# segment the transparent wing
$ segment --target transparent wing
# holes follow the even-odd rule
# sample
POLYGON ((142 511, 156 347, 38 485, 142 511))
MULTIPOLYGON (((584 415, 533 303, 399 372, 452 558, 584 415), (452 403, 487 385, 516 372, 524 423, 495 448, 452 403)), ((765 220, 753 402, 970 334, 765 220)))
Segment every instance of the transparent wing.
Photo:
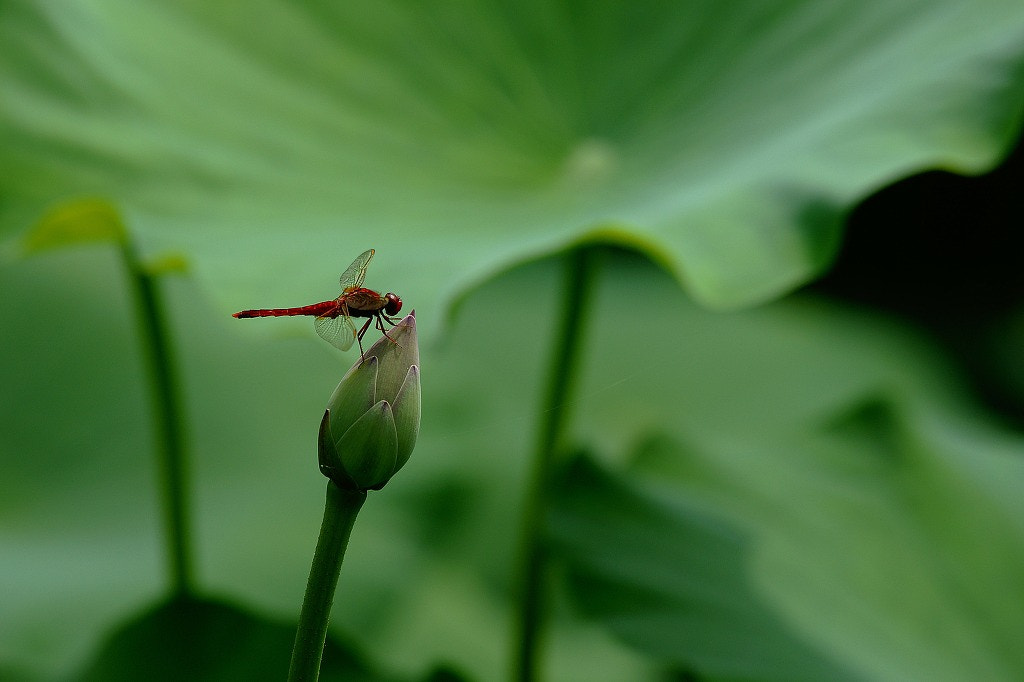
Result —
POLYGON ((366 274, 366 270, 375 252, 374 249, 369 249, 356 258, 348 268, 343 273, 340 278, 340 283, 343 294, 362 286, 366 274))
POLYGON ((353 345, 357 333, 354 325, 350 317, 342 313, 335 317, 320 316, 315 318, 314 327, 319 336, 329 343, 342 351, 346 351, 353 345))

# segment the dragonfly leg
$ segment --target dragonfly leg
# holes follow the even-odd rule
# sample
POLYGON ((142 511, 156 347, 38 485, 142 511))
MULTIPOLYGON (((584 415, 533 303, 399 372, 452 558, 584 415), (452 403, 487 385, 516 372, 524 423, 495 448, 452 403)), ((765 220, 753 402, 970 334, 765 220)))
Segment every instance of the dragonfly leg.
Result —
POLYGON ((373 318, 369 318, 366 322, 361 328, 357 334, 357 343, 359 344, 360 352, 361 359, 366 355, 361 344, 361 341, 367 330, 373 318))
POLYGON ((382 332, 384 336, 397 345, 399 343, 389 335, 384 325, 384 321, 386 321, 394 327, 396 323, 392 322, 388 316, 382 313, 378 313, 375 317, 377 318, 376 325, 376 329, 382 332))

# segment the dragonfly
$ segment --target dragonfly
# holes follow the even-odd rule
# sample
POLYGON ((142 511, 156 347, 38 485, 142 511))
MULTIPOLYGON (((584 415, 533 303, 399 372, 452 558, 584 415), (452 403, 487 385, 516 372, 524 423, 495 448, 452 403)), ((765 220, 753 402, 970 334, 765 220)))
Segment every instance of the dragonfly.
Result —
POLYGON ((386 324, 393 326, 397 323, 393 318, 402 309, 402 299, 393 293, 382 294, 362 286, 368 266, 375 253, 375 249, 369 249, 358 256, 340 276, 341 295, 334 299, 299 307, 245 310, 234 313, 233 317, 241 319, 248 318, 288 316, 314 316, 314 327, 319 336, 340 350, 347 351, 355 341, 359 343, 361 357, 364 353, 361 342, 371 323, 387 337, 386 324), (351 318, 368 318, 361 328, 357 331, 351 318))

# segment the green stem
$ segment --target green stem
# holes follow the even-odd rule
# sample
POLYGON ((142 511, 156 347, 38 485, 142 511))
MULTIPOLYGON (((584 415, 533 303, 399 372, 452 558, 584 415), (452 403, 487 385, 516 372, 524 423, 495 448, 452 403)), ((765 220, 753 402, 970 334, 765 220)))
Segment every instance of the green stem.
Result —
POLYGON ((288 676, 288 682, 313 682, 318 678, 332 604, 342 563, 352 529, 358 512, 366 499, 366 492, 345 490, 328 481, 324 516, 311 567, 300 615, 288 676))
POLYGON ((543 525, 548 503, 548 482, 559 451, 568 420, 572 393, 576 382, 585 321, 593 295, 597 255, 597 247, 582 246, 567 254, 561 323, 551 359, 547 391, 540 415, 540 423, 522 524, 522 543, 519 570, 519 583, 516 652, 512 679, 528 682, 536 679, 546 604, 546 580, 547 552, 543 542, 543 525))
POLYGON ((165 533, 172 591, 175 596, 187 596, 193 592, 191 547, 188 542, 190 535, 187 513, 186 458, 182 414, 176 378, 176 369, 162 299, 156 279, 142 264, 130 239, 127 235, 121 242, 123 257, 135 295, 152 382, 152 403, 154 416, 156 449, 159 455, 162 478, 165 533))

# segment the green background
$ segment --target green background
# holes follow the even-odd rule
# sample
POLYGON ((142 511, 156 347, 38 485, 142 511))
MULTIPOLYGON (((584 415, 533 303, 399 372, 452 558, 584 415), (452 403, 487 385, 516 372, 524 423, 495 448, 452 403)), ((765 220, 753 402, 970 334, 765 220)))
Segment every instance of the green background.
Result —
POLYGON ((508 668, 517 527, 543 383, 564 287, 555 255, 578 244, 606 244, 583 349, 570 436, 546 528, 556 554, 555 597, 544 666, 549 680, 658 679, 667 671, 691 671, 702 679, 1012 680, 1020 676, 1024 554, 1019 275, 1018 211, 984 199, 962 215, 944 270, 922 269, 944 233, 919 218, 949 196, 934 182, 890 197, 889 213, 856 208, 870 194, 917 170, 983 173, 1010 151, 1024 113, 1024 6, 1017 2, 448 3, 141 3, 101 0, 70 5, 20 0, 0 6, 0 468, 0 676, 131 678, 129 660, 175 658, 164 631, 197 621, 227 632, 224 646, 195 657, 208 679, 251 678, 253 660, 286 661, 324 498, 313 449, 324 404, 355 354, 342 355, 312 335, 309 320, 233 321, 235 309, 311 303, 337 296, 336 276, 364 248, 378 249, 366 285, 399 293, 420 322, 424 406, 421 436, 410 464, 361 511, 342 572, 332 630, 358 652, 367 675, 415 679, 444 664, 471 679, 500 679, 508 668), (161 602, 166 582, 147 386, 133 305, 116 248, 102 240, 25 255, 22 240, 54 205, 85 196, 112 202, 148 259, 180 253, 189 269, 162 279, 185 398, 199 585, 204 595, 244 608, 260 637, 210 612, 155 627, 149 639, 109 634, 161 602), (814 290, 799 289, 831 269, 852 216, 868 239, 849 242, 833 272, 814 290), (987 262, 969 244, 994 241, 987 262))

